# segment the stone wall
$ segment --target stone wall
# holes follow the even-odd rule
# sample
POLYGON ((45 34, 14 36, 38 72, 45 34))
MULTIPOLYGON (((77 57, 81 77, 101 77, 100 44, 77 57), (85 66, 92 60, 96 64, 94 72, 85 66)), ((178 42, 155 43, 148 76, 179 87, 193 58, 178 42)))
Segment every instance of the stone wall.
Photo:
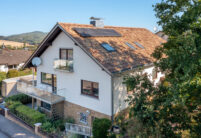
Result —
POLYGON ((95 118, 106 118, 111 119, 111 116, 106 115, 92 110, 86 108, 72 103, 65 101, 64 104, 64 118, 71 117, 75 119, 75 123, 83 125, 86 125, 91 126, 92 124, 92 120, 95 118), (87 119, 88 123, 89 124, 84 124, 80 122, 80 113, 85 113, 86 115, 88 111, 89 114, 87 119))

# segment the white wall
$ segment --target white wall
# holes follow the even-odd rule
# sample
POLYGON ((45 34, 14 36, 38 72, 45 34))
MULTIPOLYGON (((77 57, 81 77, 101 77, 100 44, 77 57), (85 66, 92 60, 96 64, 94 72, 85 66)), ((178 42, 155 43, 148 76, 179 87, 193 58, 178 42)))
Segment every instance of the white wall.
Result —
POLYGON ((0 72, 8 72, 8 68, 7 65, 0 65, 0 72))
POLYGON ((65 88, 65 92, 64 93, 60 92, 57 94, 65 96, 66 100, 75 104, 77 104, 90 109, 103 113, 107 115, 111 115, 111 77, 105 72, 79 47, 74 45, 74 42, 69 38, 62 32, 53 42, 51 46, 43 53, 41 57, 42 61, 42 65, 40 65, 37 69, 37 81, 38 85, 40 85, 41 79, 41 72, 51 73, 52 74, 56 74, 57 76, 57 85, 58 89, 62 89, 65 88), (53 69, 53 62, 55 58, 59 58, 59 49, 61 48, 73 48, 74 68, 74 72, 72 73, 63 72, 59 71, 53 69), (85 80, 97 82, 99 83, 99 99, 98 99, 83 95, 81 95, 81 79, 85 80))
MULTIPOLYGON (((123 84, 123 79, 125 75, 126 74, 119 76, 113 78, 113 83, 114 89, 113 93, 114 99, 114 114, 115 114, 128 107, 128 105, 125 101, 125 98, 126 100, 128 96, 127 92, 127 89, 125 84, 123 84)), ((150 80, 156 85, 160 80, 160 78, 164 76, 164 74, 160 73, 162 72, 157 73, 157 78, 153 80, 152 76, 152 72, 154 68, 155 67, 147 67, 149 68, 145 68, 142 72, 142 74, 147 73, 147 76, 148 74, 150 80)), ((132 73, 131 73, 129 74, 134 74, 132 73)), ((137 72, 136 70, 135 72, 137 72)))

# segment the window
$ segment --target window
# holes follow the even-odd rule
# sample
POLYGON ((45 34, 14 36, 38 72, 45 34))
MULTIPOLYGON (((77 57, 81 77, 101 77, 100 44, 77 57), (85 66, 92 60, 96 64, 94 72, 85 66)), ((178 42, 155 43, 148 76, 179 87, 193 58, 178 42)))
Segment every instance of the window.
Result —
POLYGON ((73 60, 73 50, 71 49, 60 49, 60 59, 71 60, 73 60))
POLYGON ((45 102, 41 101, 41 107, 42 107, 48 110, 51 110, 51 105, 45 102))
POLYGON ((158 74, 157 68, 154 68, 152 71, 152 77, 153 81, 155 79, 157 79, 157 72, 158 74))
POLYGON ((130 48, 135 50, 136 48, 134 46, 127 42, 125 42, 126 45, 130 47, 130 48))
POLYGON ((108 51, 108 52, 112 52, 116 50, 107 43, 103 43, 100 45, 108 51))
POLYGON ((81 93, 87 95, 92 96, 98 98, 99 94, 99 87, 98 83, 84 80, 82 80, 81 83, 81 93))
POLYGON ((141 43, 136 42, 134 42, 137 46, 143 49, 145 48, 140 44, 141 43))
POLYGON ((55 87, 56 88, 57 83, 56 80, 57 82, 56 75, 47 73, 45 73, 41 72, 41 83, 47 84, 55 87))
POLYGON ((87 122, 88 115, 86 113, 82 113, 81 111, 80 116, 80 122, 84 124, 88 124, 88 120, 87 122))

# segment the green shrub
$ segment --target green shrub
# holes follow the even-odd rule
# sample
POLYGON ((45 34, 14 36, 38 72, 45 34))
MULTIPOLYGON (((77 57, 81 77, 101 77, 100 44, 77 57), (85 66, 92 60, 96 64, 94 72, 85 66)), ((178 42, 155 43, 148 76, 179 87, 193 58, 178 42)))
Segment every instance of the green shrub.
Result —
POLYGON ((39 112, 33 109, 29 108, 29 107, 22 104, 21 102, 17 101, 8 101, 7 100, 6 105, 10 110, 13 113, 23 120, 27 123, 33 126, 34 126, 35 122, 36 123, 42 122, 41 123, 45 122, 46 116, 46 115, 39 112))
POLYGON ((46 118, 45 114, 43 114, 39 112, 24 105, 19 105, 21 106, 16 107, 16 113, 18 117, 19 117, 29 124, 33 126, 34 126, 35 122, 36 123, 42 122, 41 123, 45 121, 45 116, 46 118))
POLYGON ((93 122, 93 128, 92 130, 94 138, 107 138, 108 136, 109 131, 108 133, 108 131, 110 128, 112 124, 110 120, 105 118, 99 119, 96 118, 93 122))
POLYGON ((19 76, 31 75, 32 74, 32 70, 27 68, 28 69, 22 70, 19 71, 19 76))
POLYGON ((0 96, 1 94, 1 90, 2 80, 6 79, 6 73, 4 72, 0 72, 0 96))
POLYGON ((10 110, 11 112, 15 114, 16 112, 16 108, 21 105, 22 105, 22 103, 18 101, 9 101, 5 103, 7 104, 6 105, 10 110))
POLYGON ((55 132, 55 128, 53 126, 51 122, 47 121, 43 123, 41 127, 42 130, 46 132, 51 133, 55 132))
POLYGON ((5 100, 6 102, 9 101, 18 101, 22 103, 22 104, 26 104, 31 102, 32 100, 32 98, 24 94, 16 94, 18 95, 14 95, 6 98, 5 100))
POLYGON ((7 74, 7 77, 10 78, 18 77, 19 75, 19 71, 15 69, 11 69, 13 70, 9 70, 7 74))
POLYGON ((67 117, 65 120, 65 122, 74 124, 75 123, 75 119, 71 117, 67 117))

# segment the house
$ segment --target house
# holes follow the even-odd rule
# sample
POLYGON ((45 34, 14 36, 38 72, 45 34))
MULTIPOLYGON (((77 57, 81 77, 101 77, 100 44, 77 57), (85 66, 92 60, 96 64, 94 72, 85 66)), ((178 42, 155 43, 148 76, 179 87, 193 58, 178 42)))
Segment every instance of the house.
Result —
POLYGON ((155 34, 167 41, 168 39, 168 35, 167 35, 163 32, 161 31, 159 31, 155 34))
POLYGON ((24 50, 11 50, 4 48, 2 49, 0 49, 0 72, 8 72, 9 69, 20 69, 20 67, 22 67, 27 59, 31 56, 32 53, 30 51, 24 50))
POLYGON ((18 91, 33 97, 33 105, 39 106, 41 110, 54 117, 58 116, 66 118, 70 116, 74 118, 77 124, 85 125, 90 127, 94 118, 107 118, 113 120, 113 117, 128 106, 124 100, 128 96, 126 86, 122 84, 124 76, 130 74, 141 71, 150 75, 150 79, 157 83, 163 74, 155 71, 153 64, 154 59, 151 55, 155 48, 166 41, 146 29, 140 28, 106 26, 105 27, 103 21, 99 19, 93 18, 89 25, 65 23, 57 23, 42 42, 37 49, 27 61, 23 67, 33 67, 32 60, 35 57, 39 57, 42 62, 37 68, 37 80, 36 85, 28 84, 20 80, 17 87, 18 91))

